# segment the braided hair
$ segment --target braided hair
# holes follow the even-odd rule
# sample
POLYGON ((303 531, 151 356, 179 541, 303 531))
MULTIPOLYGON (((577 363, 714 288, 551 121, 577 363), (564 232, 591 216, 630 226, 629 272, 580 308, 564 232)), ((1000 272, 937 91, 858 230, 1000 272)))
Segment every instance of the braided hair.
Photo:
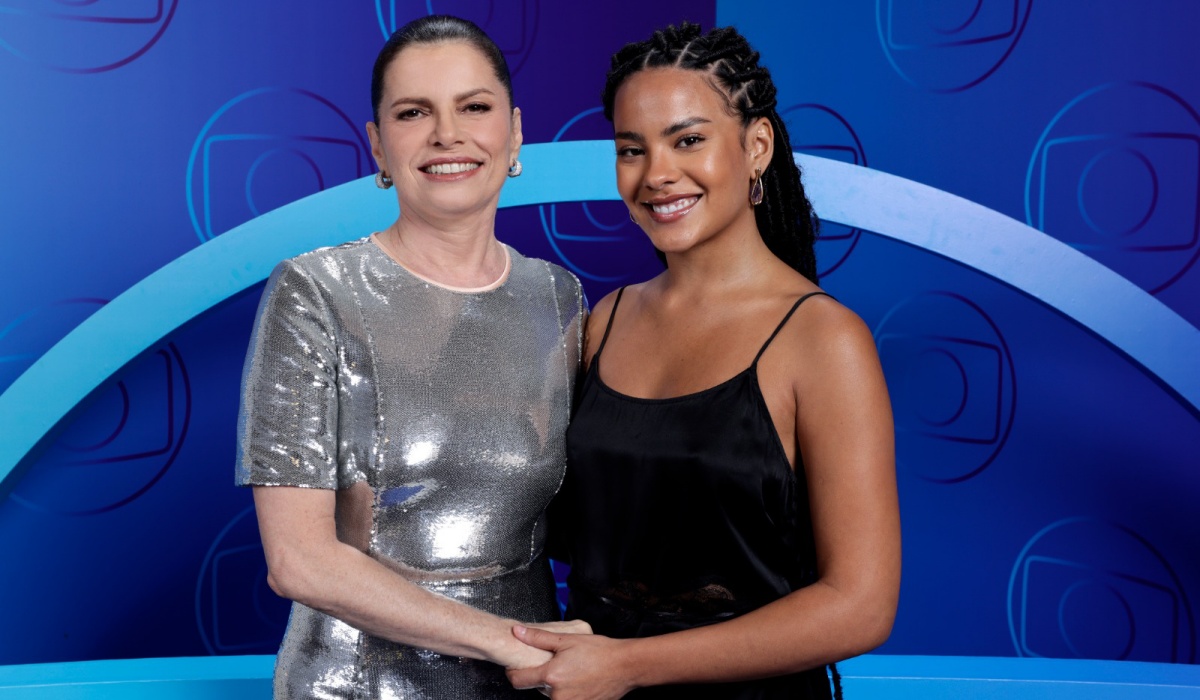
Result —
POLYGON ((694 23, 684 22, 678 27, 672 25, 658 31, 646 41, 627 44, 613 56, 602 97, 605 117, 612 122, 617 89, 633 74, 649 68, 676 68, 707 73, 718 91, 725 96, 730 114, 741 119, 744 128, 760 117, 768 118, 775 135, 775 146, 771 161, 761 177, 765 196, 762 204, 755 208, 756 225, 765 243, 775 255, 812 282, 818 282, 814 248, 819 225, 802 185, 800 171, 793 160, 791 146, 785 126, 776 109, 776 89, 768 70, 758 62, 760 55, 734 27, 717 28, 705 33, 694 23))

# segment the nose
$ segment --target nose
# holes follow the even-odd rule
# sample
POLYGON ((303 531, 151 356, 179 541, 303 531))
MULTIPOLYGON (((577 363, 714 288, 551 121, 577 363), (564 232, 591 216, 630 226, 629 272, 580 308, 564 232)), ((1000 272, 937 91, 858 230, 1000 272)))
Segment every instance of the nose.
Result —
POLYGON ((433 132, 430 134, 433 145, 444 147, 451 146, 461 142, 461 135, 457 115, 452 111, 441 111, 435 115, 433 132))
POLYGON ((645 186, 652 190, 659 190, 679 180, 679 171, 673 154, 670 149, 646 149, 646 169, 644 179, 645 186))

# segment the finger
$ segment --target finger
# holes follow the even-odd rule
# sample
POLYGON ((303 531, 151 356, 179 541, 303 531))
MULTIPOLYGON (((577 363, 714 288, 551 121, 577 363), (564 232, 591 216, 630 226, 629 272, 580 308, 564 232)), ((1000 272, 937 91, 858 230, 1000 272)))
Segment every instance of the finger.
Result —
POLYGON ((540 688, 545 686, 544 678, 545 666, 519 669, 510 669, 506 671, 507 676, 514 689, 522 690, 523 689, 540 688))
POLYGON ((564 639, 563 635, 521 625, 516 625, 513 629, 513 633, 520 641, 531 646, 548 651, 555 652, 562 646, 564 639))

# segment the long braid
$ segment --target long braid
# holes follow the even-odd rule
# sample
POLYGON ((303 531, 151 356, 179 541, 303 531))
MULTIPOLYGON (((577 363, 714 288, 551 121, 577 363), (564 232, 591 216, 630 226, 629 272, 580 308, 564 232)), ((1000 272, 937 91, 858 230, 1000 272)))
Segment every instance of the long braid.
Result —
POLYGON ((612 122, 616 91, 633 74, 649 68, 669 67, 708 73, 727 99, 730 111, 747 126, 760 117, 768 118, 775 135, 775 147, 769 166, 763 174, 764 202, 755 209, 756 224, 765 243, 774 254, 811 281, 817 282, 814 246, 819 225, 803 187, 799 168, 795 165, 786 128, 776 109, 776 89, 768 70, 759 64, 759 54, 733 27, 717 28, 703 34, 699 25, 686 22, 677 27, 672 25, 658 31, 647 41, 628 44, 613 56, 602 97, 605 115, 612 122))

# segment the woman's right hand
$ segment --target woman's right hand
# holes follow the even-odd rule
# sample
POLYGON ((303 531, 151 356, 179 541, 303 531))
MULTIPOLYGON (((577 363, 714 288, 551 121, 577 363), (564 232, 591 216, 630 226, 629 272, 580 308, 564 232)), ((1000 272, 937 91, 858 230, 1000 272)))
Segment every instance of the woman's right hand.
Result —
MULTIPOLYGON (((501 665, 509 669, 530 668, 543 665, 553 658, 553 653, 530 646, 522 642, 513 635, 511 645, 507 645, 496 660, 501 665)), ((589 624, 581 620, 570 620, 533 623, 520 623, 512 620, 510 629, 520 625, 557 634, 574 634, 589 635, 593 633, 589 624)))

